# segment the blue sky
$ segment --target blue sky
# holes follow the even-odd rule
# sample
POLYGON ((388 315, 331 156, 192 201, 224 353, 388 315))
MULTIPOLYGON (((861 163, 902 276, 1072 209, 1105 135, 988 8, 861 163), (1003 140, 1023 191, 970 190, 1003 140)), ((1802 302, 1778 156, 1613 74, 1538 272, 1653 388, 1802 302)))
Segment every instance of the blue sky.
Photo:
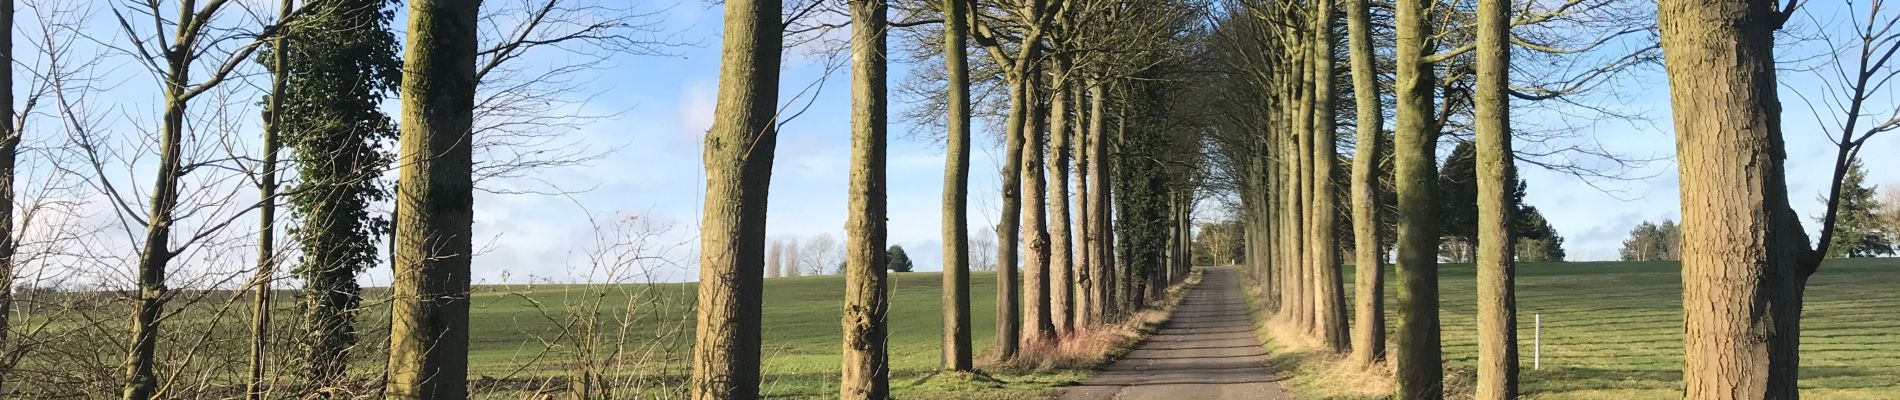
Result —
MULTIPOLYGON (((603 110, 627 110, 624 115, 583 128, 577 133, 594 146, 621 146, 620 150, 593 165, 548 171, 541 177, 568 189, 586 189, 572 196, 486 195, 478 198, 476 232, 488 249, 477 257, 476 278, 481 282, 522 281, 530 276, 560 280, 574 272, 560 260, 576 261, 593 237, 588 216, 637 215, 670 228, 659 245, 677 263, 658 279, 690 278, 704 181, 699 146, 702 133, 710 125, 717 71, 720 9, 704 2, 690 2, 667 9, 664 24, 701 45, 677 48, 675 57, 622 56, 590 86, 602 90, 586 107, 603 110)), ((1531 183, 1527 201, 1540 208, 1564 237, 1572 260, 1611 260, 1628 230, 1638 222, 1679 216, 1667 85, 1658 67, 1627 76, 1620 89, 1604 98, 1622 109, 1641 112, 1643 121, 1568 121, 1546 112, 1525 112, 1515 118, 1520 125, 1569 128, 1610 150, 1636 157, 1664 158, 1631 174, 1641 179, 1594 182, 1525 165, 1522 174, 1531 183)), ((841 235, 845 214, 846 163, 849 147, 847 69, 825 76, 820 60, 800 49, 788 50, 781 88, 786 100, 819 79, 827 79, 808 113, 786 124, 780 136, 771 193, 768 230, 773 237, 807 237, 823 233, 841 235)), ((889 163, 890 243, 906 246, 921 270, 939 270, 939 204, 943 165, 941 144, 907 139, 905 121, 895 120, 889 163)), ((1789 91, 1820 87, 1812 72, 1788 71, 1782 76, 1789 153, 1789 184, 1794 203, 1811 230, 1833 149, 1808 107, 1789 91)), ((972 181, 973 232, 993 224, 998 194, 994 147, 977 150, 972 181)), ((1892 137, 1871 142, 1866 163, 1876 184, 1900 184, 1892 137)), ((1828 2, 1809 3, 1822 21, 1796 20, 1797 29, 1836 29, 1844 16, 1828 2)), ((1784 53, 1819 52, 1816 42, 1784 45, 1784 53)), ((906 69, 900 65, 892 73, 893 86, 902 81, 906 69)), ((1882 94, 1875 102, 1891 109, 1892 94, 1882 94)), ((386 282, 386 271, 369 280, 386 282)))

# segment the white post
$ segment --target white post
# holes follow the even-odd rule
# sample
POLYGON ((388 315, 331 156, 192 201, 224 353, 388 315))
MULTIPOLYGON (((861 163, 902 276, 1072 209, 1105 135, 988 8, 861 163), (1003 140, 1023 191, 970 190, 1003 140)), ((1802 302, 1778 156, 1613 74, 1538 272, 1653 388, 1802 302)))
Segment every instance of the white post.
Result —
POLYGON ((1534 314, 1534 357, 1533 370, 1541 370, 1541 314, 1534 314))

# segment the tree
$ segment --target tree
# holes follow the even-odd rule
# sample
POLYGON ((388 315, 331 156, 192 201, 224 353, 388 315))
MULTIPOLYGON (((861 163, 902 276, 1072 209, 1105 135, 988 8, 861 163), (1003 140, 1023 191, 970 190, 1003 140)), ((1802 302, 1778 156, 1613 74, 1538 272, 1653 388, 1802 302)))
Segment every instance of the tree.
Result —
POLYGON ((1383 361, 1385 355, 1385 324, 1383 312, 1383 264, 1381 230, 1380 156, 1384 150, 1382 144, 1383 108, 1379 97, 1378 74, 1374 59, 1370 0, 1348 0, 1346 7, 1349 41, 1349 53, 1356 112, 1357 142, 1351 175, 1351 202, 1355 263, 1355 317, 1352 326, 1352 359, 1364 367, 1383 361))
POLYGON ((849 198, 849 214, 846 224, 846 260, 843 329, 843 368, 840 399, 884 399, 890 396, 886 317, 888 312, 886 235, 887 225, 886 185, 887 119, 887 6, 883 0, 850 0, 852 80, 852 147, 849 198))
POLYGON ((1665 219, 1660 225, 1647 221, 1643 221, 1630 231, 1630 237, 1624 241, 1623 246, 1619 251, 1620 257, 1623 261, 1674 261, 1680 259, 1680 254, 1682 235, 1680 228, 1673 221, 1665 219))
POLYGON ((778 83, 782 41, 781 2, 774 0, 730 0, 725 2, 723 47, 714 121, 704 140, 707 189, 701 228, 701 252, 692 396, 694 400, 757 399, 760 381, 761 290, 767 203, 772 161, 776 142, 778 83))
POLYGON ((280 109, 273 111, 284 129, 280 137, 289 148, 300 178, 286 197, 292 213, 303 220, 292 236, 303 248, 297 270, 304 283, 303 364, 307 386, 319 388, 342 384, 350 351, 356 345, 356 311, 361 303, 357 275, 378 261, 377 239, 386 231, 388 222, 370 211, 371 204, 386 200, 388 194, 377 180, 390 162, 381 144, 396 137, 396 124, 378 109, 385 95, 396 89, 402 67, 396 56, 397 40, 389 29, 393 0, 336 0, 311 2, 309 16, 286 29, 286 40, 295 46, 269 48, 288 57, 285 89, 270 96, 281 97, 280 109))
POLYGON ((903 248, 898 245, 892 245, 887 252, 888 256, 888 271, 905 273, 913 271, 914 265, 912 261, 903 248))
POLYGON ((1477 400, 1510 400, 1518 397, 1518 367, 1515 280, 1516 261, 1513 216, 1519 209, 1513 191, 1519 187, 1514 165, 1508 91, 1511 47, 1510 27, 1511 7, 1506 0, 1479 0, 1477 8, 1476 73, 1475 94, 1473 100, 1475 110, 1477 211, 1478 240, 1476 244, 1479 341, 1477 400))
POLYGON ((384 392, 390 400, 467 398, 470 261, 472 254, 473 170, 471 138, 476 83, 477 21, 479 3, 436 0, 411 1, 401 91, 403 120, 399 146, 400 174, 396 194, 397 209, 390 353, 384 392))
MULTIPOLYGON (((246 400, 262 400, 269 390, 265 386, 273 292, 271 285, 276 268, 276 213, 278 181, 277 172, 281 142, 283 98, 288 86, 288 41, 281 35, 272 40, 268 67, 271 74, 270 95, 266 97, 263 127, 263 151, 262 172, 258 182, 258 190, 260 194, 257 275, 254 279, 252 331, 246 400)), ((278 21, 288 21, 293 10, 293 0, 281 0, 278 21)), ((0 304, 0 319, 4 319, 5 307, 0 304)), ((10 18, 12 10, 6 10, 2 18, 10 18)), ((0 286, 0 296, 5 296, 6 288, 0 286)), ((0 324, 0 331, 6 330, 5 324, 0 324)))
POLYGON ((1880 205, 1875 198, 1879 187, 1865 184, 1865 171, 1860 160, 1855 158, 1848 167, 1842 179, 1835 225, 1835 234, 1826 248, 1826 258, 1855 257, 1872 257, 1894 253, 1897 232, 1890 226, 1883 226, 1879 220, 1880 205))
POLYGON ((1397 342, 1395 384, 1399 400, 1436 399, 1443 397, 1443 377, 1439 327, 1437 275, 1438 225, 1435 210, 1433 165, 1436 143, 1433 125, 1434 75, 1425 38, 1433 34, 1425 22, 1426 0, 1396 0, 1396 68, 1395 75, 1396 119, 1394 156, 1398 201, 1397 263, 1399 324, 1395 333, 1397 342))
POLYGON ((783 242, 779 240, 772 240, 766 252, 766 257, 764 273, 766 278, 775 278, 781 276, 784 269, 785 257, 783 242))
POLYGON ((1478 195, 1477 148, 1473 142, 1460 142, 1453 150, 1450 156, 1445 159, 1439 171, 1437 186, 1439 205, 1442 210, 1439 221, 1441 228, 1441 255, 1449 262, 1474 262, 1478 236, 1478 195))
POLYGON ((779 277, 796 277, 801 275, 801 262, 799 253, 801 246, 797 237, 785 238, 781 249, 775 249, 781 253, 777 255, 779 259, 778 271, 779 277))
MULTIPOLYGON (((14 83, 11 63, 4 67, 0 67, 0 93, 0 117, 0 357, 9 352, 15 269, 14 255, 15 251, 15 225, 13 215, 15 207, 16 160, 22 135, 13 124, 15 113, 13 94, 14 83)), ((9 0, 0 0, 0 54, 4 54, 7 60, 13 60, 13 37, 15 1, 9 0)), ((7 368, 0 368, 0 389, 5 389, 7 368)))
POLYGON ((943 324, 940 367, 945 370, 966 372, 973 371, 969 279, 972 259, 982 259, 982 253, 971 254, 976 247, 971 242, 968 226, 968 207, 971 146, 971 109, 967 38, 970 23, 966 19, 969 7, 968 0, 943 0, 943 49, 946 66, 946 92, 948 112, 945 180, 943 192, 942 234, 944 263, 942 296, 943 324))
POLYGON ((1334 93, 1336 72, 1334 65, 1336 39, 1334 35, 1335 7, 1333 0, 1317 0, 1313 6, 1316 21, 1311 52, 1313 59, 1313 97, 1312 153, 1311 200, 1307 214, 1312 220, 1307 248, 1311 255, 1311 270, 1316 332, 1321 344, 1337 354, 1347 352, 1349 343, 1346 321, 1347 311, 1344 298, 1337 243, 1338 218, 1336 197, 1338 180, 1335 172, 1338 161, 1334 93))
MULTIPOLYGON (((132 48, 141 54, 156 55, 145 59, 146 67, 157 73, 162 84, 160 119, 155 148, 158 156, 150 195, 142 215, 132 218, 143 225, 143 238, 135 238, 138 254, 135 269, 135 294, 129 344, 124 362, 125 374, 121 395, 124 400, 146 400, 155 396, 160 384, 156 371, 157 344, 165 305, 175 294, 167 285, 167 275, 174 257, 206 235, 200 232, 187 236, 174 247, 173 229, 181 214, 178 208, 182 180, 194 169, 185 165, 186 141, 195 141, 197 135, 188 136, 186 117, 191 101, 217 87, 266 40, 280 34, 284 22, 247 35, 258 40, 225 53, 212 70, 194 72, 192 67, 216 53, 209 50, 220 41, 213 32, 227 28, 214 28, 212 22, 229 2, 218 1, 199 6, 188 2, 180 5, 175 16, 166 19, 158 1, 139 4, 136 12, 152 19, 153 31, 137 32, 116 7, 114 12, 132 48), (171 40, 162 40, 166 29, 172 29, 171 40)), ((98 176, 102 184, 110 185, 106 176, 98 176)), ((120 210, 130 208, 121 201, 120 210)))

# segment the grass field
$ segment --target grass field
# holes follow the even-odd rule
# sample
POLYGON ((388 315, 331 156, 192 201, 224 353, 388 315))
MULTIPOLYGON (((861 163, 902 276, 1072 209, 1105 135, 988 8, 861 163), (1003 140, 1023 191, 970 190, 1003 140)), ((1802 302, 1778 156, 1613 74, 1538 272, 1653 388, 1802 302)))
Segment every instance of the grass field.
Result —
MULTIPOLYGON (((647 362, 640 363, 652 386, 679 387, 690 372, 692 317, 690 307, 695 288, 691 283, 654 285, 637 289, 610 288, 603 298, 595 288, 574 285, 494 286, 481 288, 473 309, 471 375, 518 382, 573 374, 574 341, 550 340, 561 335, 571 310, 559 305, 590 302, 600 298, 602 315, 612 319, 631 314, 633 334, 626 336, 630 348, 647 362), (624 314, 630 299, 645 311, 624 314)), ((780 277, 765 281, 763 394, 770 398, 835 398, 841 360, 840 321, 842 277, 780 277)), ((918 381, 936 371, 940 359, 940 273, 893 273, 889 332, 893 389, 903 397, 994 398, 1039 398, 1054 385, 1083 378, 1082 371, 1057 371, 1034 374, 999 374, 1005 385, 948 385, 918 381)), ((976 273, 972 275, 973 340, 980 355, 994 346, 994 273, 976 273)), ((601 325, 609 337, 618 332, 618 322, 605 320, 601 325)), ((509 390, 492 390, 496 397, 508 397, 509 390)))
MULTIPOLYGON (((1682 327, 1679 266, 1672 262, 1639 263, 1589 262, 1521 264, 1517 281, 1522 365, 1522 388, 1528 397, 1551 399, 1667 399, 1680 397, 1682 327), (1534 316, 1542 315, 1542 369, 1532 370, 1534 316)), ((1804 315, 1801 355, 1801 386, 1805 399, 1900 399, 1900 259, 1829 260, 1810 282, 1804 315)), ((1475 380, 1475 270, 1471 264, 1446 264, 1441 267, 1442 334, 1451 392, 1455 394, 1475 380)), ((1337 371, 1329 371, 1323 358, 1310 351, 1286 351, 1275 362, 1302 374, 1293 380, 1298 390, 1314 397, 1353 395, 1352 385, 1340 385, 1337 371)), ((1387 270, 1388 321, 1395 321, 1391 274, 1387 270)))

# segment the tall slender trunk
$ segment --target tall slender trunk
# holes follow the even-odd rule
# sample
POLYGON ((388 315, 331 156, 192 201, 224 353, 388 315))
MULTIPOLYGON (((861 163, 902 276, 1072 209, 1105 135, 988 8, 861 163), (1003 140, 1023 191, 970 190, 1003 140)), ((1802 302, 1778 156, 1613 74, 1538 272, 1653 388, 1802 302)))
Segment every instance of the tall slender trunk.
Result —
POLYGON ((397 217, 390 352, 385 393, 388 399, 459 399, 467 397, 471 239, 473 204, 471 131, 476 83, 475 60, 478 43, 477 20, 479 1, 412 0, 401 91, 402 113, 400 148, 401 169, 395 200, 402 211, 397 217))
MULTIPOLYGON (((277 175, 278 154, 280 149, 282 97, 286 91, 287 77, 287 40, 281 35, 272 40, 273 49, 270 70, 272 74, 270 93, 264 114, 262 175, 258 187, 260 194, 257 275, 254 279, 252 327, 246 400, 262 400, 267 390, 265 386, 273 289, 271 285, 276 268, 274 244, 278 180, 277 175)), ((282 0, 280 4, 278 21, 288 21, 294 5, 292 0, 282 0)))
POLYGON ((887 6, 883 0, 850 0, 849 5, 852 24, 852 148, 846 249, 845 302, 843 312, 843 362, 840 399, 884 399, 889 397, 889 373, 886 319, 889 307, 886 286, 888 254, 885 247, 887 218, 885 161, 887 150, 886 54, 887 6))
MULTIPOLYGON (((21 141, 21 133, 13 122, 16 112, 13 103, 13 75, 10 67, 0 69, 0 357, 7 357, 12 348, 10 344, 12 297, 15 269, 14 257, 16 244, 13 239, 15 230, 13 216, 16 201, 14 191, 18 146, 21 141)), ((0 0, 0 55, 4 55, 6 60, 13 60, 12 34, 14 25, 15 0, 0 0)), ((6 393, 6 378, 10 375, 12 366, 0 358, 0 393, 6 393)))
POLYGON ((1041 95, 1041 72, 1024 75, 1030 83, 1027 91, 1032 109, 1023 130, 1027 135, 1022 161, 1024 218, 1024 243, 1028 252, 1025 258, 1024 295, 1026 300, 1023 343, 1041 343, 1054 339, 1054 327, 1051 313, 1050 282, 1050 237, 1047 227, 1046 189, 1044 173, 1045 141, 1048 135, 1045 119, 1049 112, 1036 98, 1041 95))
POLYGON ((1091 145, 1089 134, 1097 116, 1089 112, 1091 103, 1084 88, 1088 85, 1087 81, 1079 80, 1070 86, 1078 121, 1072 125, 1073 154, 1076 159, 1073 179, 1075 187, 1073 195, 1075 214, 1073 220, 1075 243, 1075 263, 1072 267, 1076 274, 1075 302, 1075 326, 1082 328, 1092 327, 1099 322, 1098 299, 1094 298, 1095 287, 1099 284, 1100 278, 1095 271, 1094 263, 1099 261, 1094 257, 1095 232, 1090 221, 1091 211, 1090 195, 1091 145))
POLYGON ((1784 18, 1772 0, 1664 0, 1659 3, 1658 14, 1673 109, 1682 187, 1682 269, 1685 334, 1684 397, 1694 399, 1723 398, 1798 399, 1800 321, 1806 280, 1815 267, 1806 234, 1788 203, 1784 169, 1786 150, 1782 138, 1773 36, 1784 18))
POLYGON ((1072 290, 1074 281, 1072 249, 1073 241, 1070 232, 1069 186, 1070 140, 1071 121, 1069 112, 1073 101, 1069 87, 1069 60, 1058 59, 1054 82, 1051 86, 1051 105, 1048 137, 1050 142, 1047 159, 1048 185, 1047 203, 1050 237, 1049 289, 1051 322, 1058 334, 1067 334, 1073 332, 1074 304, 1072 290))
POLYGON ((1022 185, 1023 158, 1025 142, 1025 128, 1028 118, 1032 89, 1027 80, 1020 77, 1008 83, 1012 90, 1006 124, 1006 147, 1002 174, 1002 208, 997 226, 998 242, 996 321, 996 347, 999 360, 1013 359, 1020 347, 1022 317, 1019 260, 1019 239, 1021 235, 1022 185))
POLYGON ((1311 47, 1302 44, 1298 51, 1299 79, 1296 86, 1297 100, 1294 105, 1293 125, 1294 141, 1292 163, 1295 199, 1294 216, 1298 222, 1293 238, 1295 263, 1291 278, 1294 312, 1291 316, 1295 326, 1299 331, 1310 335, 1315 333, 1316 299, 1313 295, 1313 270, 1315 254, 1311 241, 1313 234, 1315 203, 1313 175, 1313 102, 1315 71, 1311 47))
POLYGON ((970 166, 971 112, 966 41, 969 27, 966 17, 968 0, 944 0, 944 50, 946 65, 948 120, 947 147, 942 227, 944 244, 943 304, 944 312, 941 369, 954 371, 973 371, 969 284, 968 199, 970 166))
POLYGON ((159 143, 159 160, 146 222, 146 234, 141 248, 136 277, 138 292, 134 308, 131 341, 125 365, 127 379, 121 395, 124 400, 145 400, 154 397, 159 385, 155 371, 156 347, 164 303, 170 298, 170 289, 165 285, 168 263, 175 254, 169 244, 178 194, 178 183, 182 170, 182 147, 185 109, 188 101, 186 91, 191 72, 192 57, 189 51, 198 39, 197 35, 184 26, 195 18, 194 7, 188 2, 180 7, 179 28, 175 44, 165 52, 166 71, 159 143))
POLYGON ((1379 169, 1383 120, 1372 42, 1370 0, 1348 0, 1347 15, 1350 40, 1349 49, 1356 107, 1357 143, 1352 174, 1352 205, 1355 248, 1355 317, 1352 326, 1352 359, 1359 364, 1368 366, 1383 361, 1386 349, 1383 284, 1384 272, 1379 223, 1381 219, 1379 169))
POLYGON ((1322 344, 1334 353, 1344 353, 1348 348, 1346 317, 1336 233, 1337 224, 1335 171, 1337 162, 1336 129, 1333 88, 1335 81, 1333 26, 1335 6, 1333 0, 1318 0, 1314 5, 1317 23, 1314 30, 1313 55, 1314 70, 1313 119, 1313 206, 1310 214, 1314 221, 1309 249, 1313 254, 1312 270, 1314 290, 1316 333, 1322 344))
POLYGON ((1431 34, 1429 25, 1424 22, 1425 0, 1396 0, 1396 76, 1395 93, 1397 107, 1394 149, 1398 202, 1397 262, 1396 273, 1400 284, 1397 291, 1399 323, 1397 329, 1395 386, 1399 400, 1438 399, 1443 397, 1443 378, 1438 305, 1437 268, 1438 230, 1437 205, 1434 200, 1435 182, 1435 133, 1433 129, 1434 78, 1431 64, 1426 59, 1426 40, 1431 34))
POLYGON ((776 0, 729 0, 725 2, 724 35, 718 92, 713 126, 706 134, 703 153, 707 185, 701 229, 701 252, 692 395, 695 400, 757 399, 760 377, 762 287, 768 196, 776 139, 778 84, 782 39, 781 2, 776 0))
POLYGON ((1476 78, 1473 106, 1475 110, 1474 125, 1477 152, 1478 238, 1476 246, 1479 341, 1477 400, 1505 400, 1518 398, 1518 366, 1516 309, 1514 287, 1515 261, 1512 213, 1515 209, 1512 193, 1515 188, 1516 178, 1513 164, 1507 87, 1510 58, 1509 28, 1510 6, 1506 0, 1479 0, 1477 9, 1476 78))
POLYGON ((1092 273, 1097 279, 1093 292, 1093 310, 1098 321, 1107 322, 1113 311, 1113 290, 1118 281, 1115 274, 1116 268, 1113 256, 1112 240, 1114 235, 1110 222, 1112 216, 1109 210, 1109 194, 1112 187, 1109 182, 1111 164, 1107 151, 1106 122, 1107 82, 1093 81, 1089 89, 1090 114, 1087 145, 1090 163, 1088 182, 1093 183, 1093 189, 1087 193, 1089 211, 1087 220, 1090 244, 1092 273))

